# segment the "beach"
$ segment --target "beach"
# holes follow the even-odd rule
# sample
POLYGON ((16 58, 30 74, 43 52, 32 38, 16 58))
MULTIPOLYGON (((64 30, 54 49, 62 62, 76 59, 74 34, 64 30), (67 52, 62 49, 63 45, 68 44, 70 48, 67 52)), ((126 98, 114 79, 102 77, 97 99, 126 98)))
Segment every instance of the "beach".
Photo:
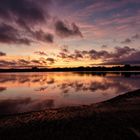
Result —
POLYGON ((89 105, 70 107, 66 107, 55 109, 48 109, 41 111, 25 113, 3 116, 0 117, 0 140, 29 140, 33 139, 37 140, 52 139, 63 139, 69 140, 78 139, 76 140, 84 139, 111 140, 135 140, 140 139, 140 89, 132 91, 103 102, 89 105))

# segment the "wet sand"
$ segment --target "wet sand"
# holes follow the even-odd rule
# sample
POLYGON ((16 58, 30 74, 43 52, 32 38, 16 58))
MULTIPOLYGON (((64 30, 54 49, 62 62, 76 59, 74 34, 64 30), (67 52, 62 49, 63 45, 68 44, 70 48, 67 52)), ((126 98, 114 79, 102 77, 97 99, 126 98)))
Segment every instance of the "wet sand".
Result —
POLYGON ((91 106, 68 107, 56 109, 52 109, 43 111, 26 113, 14 115, 6 116, 0 116, 0 140, 43 140, 48 139, 52 140, 53 139, 72 140, 76 139, 79 140, 83 139, 106 140, 140 140, 140 90, 136 90, 125 94, 104 102, 90 105, 91 106))

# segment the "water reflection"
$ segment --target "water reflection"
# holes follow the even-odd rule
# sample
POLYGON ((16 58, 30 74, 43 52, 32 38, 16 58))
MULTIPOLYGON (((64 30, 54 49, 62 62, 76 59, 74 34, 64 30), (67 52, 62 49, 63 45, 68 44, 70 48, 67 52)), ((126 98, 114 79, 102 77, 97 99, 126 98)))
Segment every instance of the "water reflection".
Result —
POLYGON ((100 102, 114 97, 125 92, 136 89, 140 87, 140 73, 103 73, 99 72, 97 73, 85 72, 73 73, 69 72, 63 73, 59 72, 57 73, 19 73, 9 74, 11 73, 4 74, 0 74, 0 115, 4 114, 8 114, 24 112, 40 110, 47 108, 53 108, 65 106, 71 106, 75 105, 88 104, 100 102))
POLYGON ((30 111, 37 110, 42 110, 48 108, 53 108, 54 106, 54 100, 33 100, 30 98, 22 98, 24 99, 19 99, 11 100, 9 99, 0 101, 0 115, 4 114, 8 114, 17 113, 30 111))
POLYGON ((0 92, 2 92, 8 88, 5 87, 0 87, 0 92))

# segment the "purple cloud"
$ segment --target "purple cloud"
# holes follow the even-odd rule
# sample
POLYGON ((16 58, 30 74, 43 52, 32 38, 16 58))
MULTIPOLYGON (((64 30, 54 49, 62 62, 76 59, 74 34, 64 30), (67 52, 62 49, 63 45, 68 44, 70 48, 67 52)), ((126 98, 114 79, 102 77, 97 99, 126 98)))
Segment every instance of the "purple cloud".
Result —
POLYGON ((22 1, 16 0, 2 0, 0 6, 0 20, 2 21, 0 25, 0 41, 1 43, 16 44, 20 44, 29 45, 34 42, 39 41, 50 43, 53 43, 53 35, 45 32, 40 29, 36 30, 36 26, 44 24, 46 24, 47 21, 50 17, 47 8, 49 4, 50 6, 51 0, 45 0, 47 1, 42 0, 34 2, 33 2, 30 0, 20 0, 22 1), (9 25, 4 23, 7 23, 10 22, 12 23, 9 25), (45 9, 44 7, 45 4, 45 9))
POLYGON ((68 51, 69 52, 65 52, 61 50, 58 56, 58 57, 63 59, 69 61, 69 62, 75 60, 83 60, 88 58, 90 60, 98 60, 100 59, 104 62, 101 64, 126 64, 127 62, 131 64, 136 64, 134 63, 138 64, 139 63, 140 65, 140 51, 133 48, 127 47, 129 46, 125 46, 123 47, 115 47, 114 51, 110 52, 105 50, 98 51, 94 49, 88 50, 89 51, 85 50, 76 50, 72 53, 68 51))
POLYGON ((120 43, 127 44, 128 44, 132 42, 132 40, 128 38, 125 39, 125 40, 120 43))
POLYGON ((31 45, 29 44, 33 41, 29 39, 24 37, 21 35, 20 34, 19 30, 18 30, 10 25, 3 23, 1 23, 0 26, 0 42, 3 43, 15 44, 13 43, 18 44, 20 44, 31 45))
POLYGON ((55 26, 56 34, 61 37, 66 38, 64 37, 77 36, 83 37, 83 36, 78 26, 74 23, 73 23, 70 25, 67 23, 60 20, 58 20, 57 22, 56 20, 55 26))
POLYGON ((41 56, 47 56, 47 53, 46 53, 42 51, 37 51, 33 53, 40 55, 41 56))

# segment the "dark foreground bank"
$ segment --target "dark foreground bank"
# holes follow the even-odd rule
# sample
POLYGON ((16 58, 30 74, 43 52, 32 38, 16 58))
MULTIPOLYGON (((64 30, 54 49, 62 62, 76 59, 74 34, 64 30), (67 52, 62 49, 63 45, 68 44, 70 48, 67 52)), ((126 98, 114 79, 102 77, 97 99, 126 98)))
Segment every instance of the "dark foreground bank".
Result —
POLYGON ((108 101, 88 106, 72 107, 68 107, 64 108, 47 110, 43 111, 16 115, 12 116, 2 116, 0 119, 0 140, 43 140, 47 139, 51 140, 53 139, 72 140, 76 139, 79 140, 83 139, 106 140, 140 140, 140 90, 136 90, 117 97, 108 101))

